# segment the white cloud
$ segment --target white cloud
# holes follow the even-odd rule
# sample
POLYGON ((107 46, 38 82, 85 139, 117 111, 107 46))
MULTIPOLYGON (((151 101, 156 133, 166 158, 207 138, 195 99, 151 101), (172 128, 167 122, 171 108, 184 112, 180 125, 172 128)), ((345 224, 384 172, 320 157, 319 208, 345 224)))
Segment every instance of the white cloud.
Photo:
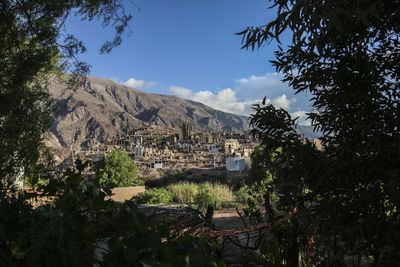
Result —
POLYGON ((294 91, 286 84, 281 81, 283 78, 283 74, 274 72, 276 73, 267 73, 262 76, 251 76, 246 78, 242 78, 235 80, 235 84, 234 89, 238 92, 238 96, 245 99, 256 96, 258 98, 262 98, 266 96, 271 99, 283 95, 281 94, 292 95, 294 91))
MULTIPOLYGON (((291 112, 293 117, 299 117, 298 124, 305 125, 311 125, 310 121, 306 119, 305 110, 312 110, 306 94, 302 93, 294 96, 294 90, 287 84, 280 81, 283 79, 283 73, 266 73, 265 75, 240 78, 233 81, 231 88, 220 89, 214 92, 208 90, 194 91, 190 89, 177 86, 169 86, 170 93, 191 100, 202 103, 218 110, 247 116, 254 112, 251 106, 257 103, 261 103, 262 99, 266 97, 266 104, 272 104, 277 108, 282 108, 291 112)), ((125 81, 117 81, 118 83, 138 89, 149 89, 158 84, 157 82, 141 80, 132 77, 125 81)))
POLYGON ((233 88, 236 92, 237 97, 244 100, 261 99, 265 96, 269 99, 273 100, 272 102, 275 106, 284 108, 290 111, 291 109, 304 110, 311 109, 309 98, 306 93, 301 93, 294 95, 295 92, 291 86, 281 81, 285 76, 281 73, 273 72, 275 73, 267 73, 261 76, 253 76, 242 78, 235 80, 233 88), (285 95, 286 99, 282 96, 285 95))
POLYGON ((157 83, 157 82, 152 81, 146 82, 143 80, 138 80, 132 77, 133 78, 130 78, 126 81, 125 82, 121 82, 117 81, 119 83, 123 85, 131 87, 137 89, 147 89, 152 87, 158 84, 157 83))
MULTIPOLYGON (((170 93, 181 97, 205 104, 215 109, 240 115, 248 116, 255 111, 251 108, 254 104, 262 102, 262 99, 242 100, 237 97, 237 92, 231 88, 227 88, 219 91, 216 93, 207 90, 195 92, 193 90, 181 87, 175 86, 170 86, 170 93)), ((289 110, 292 104, 297 103, 295 98, 288 99, 286 95, 284 94, 273 99, 266 99, 266 104, 273 104, 277 108, 282 108, 289 110)), ((309 125, 311 123, 305 120, 305 111, 293 112, 291 116, 297 117, 301 117, 299 121, 300 124, 305 125, 305 124, 309 125)))
POLYGON ((311 120, 307 119, 307 117, 306 113, 310 113, 309 112, 301 110, 294 112, 291 113, 291 116, 294 120, 294 118, 298 118, 297 123, 300 125, 311 126, 311 120))
POLYGON ((230 88, 228 88, 221 90, 216 93, 207 90, 195 92, 189 89, 176 86, 171 86, 170 91, 172 94, 198 102, 202 103, 218 110, 232 113, 242 115, 249 115, 251 112, 251 105, 257 102, 260 102, 261 100, 244 101, 240 101, 236 95, 236 92, 230 88))
POLYGON ((282 95, 275 98, 271 101, 269 102, 277 108, 282 108, 286 110, 290 110, 291 103, 292 104, 296 102, 296 99, 294 98, 290 99, 289 100, 285 94, 282 95))
POLYGON ((136 80, 135 78, 131 78, 129 79, 125 82, 123 82, 124 85, 135 88, 142 88, 144 85, 144 80, 136 80))
POLYGON ((284 91, 285 86, 280 80, 282 79, 282 75, 277 73, 268 73, 263 76, 252 76, 248 78, 242 78, 235 81, 234 88, 235 89, 229 88, 222 89, 214 93, 208 90, 198 91, 196 92, 190 89, 177 86, 170 86, 170 93, 185 98, 202 103, 216 109, 228 112, 247 116, 255 111, 251 107, 251 106, 262 101, 265 95, 267 104, 272 104, 277 108, 283 108, 289 111, 296 102, 297 104, 297 99, 293 97, 289 99, 288 95, 293 95, 293 92, 286 87, 284 91))
POLYGON ((186 98, 190 98, 193 93, 193 91, 189 89, 184 88, 176 86, 171 86, 170 88, 170 92, 175 95, 177 95, 186 98))

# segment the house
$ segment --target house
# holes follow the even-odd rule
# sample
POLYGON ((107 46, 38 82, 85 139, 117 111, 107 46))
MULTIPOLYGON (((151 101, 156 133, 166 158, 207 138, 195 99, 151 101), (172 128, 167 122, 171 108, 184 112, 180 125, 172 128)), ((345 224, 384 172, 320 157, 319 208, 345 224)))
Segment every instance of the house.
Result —
POLYGON ((236 139, 225 139, 223 143, 223 145, 225 153, 229 154, 234 153, 232 152, 240 147, 239 141, 236 139))
POLYGON ((226 158, 226 170, 229 172, 241 172, 245 170, 246 169, 245 158, 243 157, 235 156, 231 156, 226 158))
POLYGON ((200 143, 205 144, 210 144, 214 142, 212 133, 204 132, 203 132, 199 134, 200 138, 200 143))
POLYGON ((129 139, 130 144, 133 145, 142 145, 143 143, 143 136, 130 136, 129 139))
POLYGON ((154 167, 154 169, 162 169, 163 167, 163 163, 161 158, 155 158, 154 165, 152 164, 154 167))

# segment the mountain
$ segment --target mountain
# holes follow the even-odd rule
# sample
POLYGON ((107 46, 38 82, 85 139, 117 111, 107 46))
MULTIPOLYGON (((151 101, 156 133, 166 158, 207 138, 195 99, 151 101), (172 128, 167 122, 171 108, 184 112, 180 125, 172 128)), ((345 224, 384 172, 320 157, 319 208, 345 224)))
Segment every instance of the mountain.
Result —
POLYGON ((312 126, 298 125, 297 124, 296 131, 301 134, 302 134, 309 139, 315 139, 319 138, 324 134, 320 133, 322 132, 314 131, 314 128, 312 126))
POLYGON ((89 139, 103 141, 133 129, 149 125, 154 125, 172 128, 179 128, 185 119, 193 129, 208 131, 242 132, 250 127, 245 117, 219 111, 200 103, 184 99, 176 96, 146 93, 102 78, 87 77, 86 82, 74 91, 67 89, 67 85, 53 80, 49 86, 49 92, 57 102, 57 114, 52 125, 50 143, 55 146, 65 146, 71 143, 84 146, 89 139))

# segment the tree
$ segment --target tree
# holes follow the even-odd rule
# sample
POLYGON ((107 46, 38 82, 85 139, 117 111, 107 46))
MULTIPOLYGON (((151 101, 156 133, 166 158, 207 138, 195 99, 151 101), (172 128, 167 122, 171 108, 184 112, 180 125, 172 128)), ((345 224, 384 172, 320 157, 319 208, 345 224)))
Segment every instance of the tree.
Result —
POLYGON ((382 1, 363 0, 359 1, 310 1, 274 0, 273 7, 277 12, 276 18, 263 26, 249 28, 240 33, 243 37, 243 48, 257 49, 273 40, 280 41, 281 33, 286 32, 292 35, 291 44, 285 47, 281 44, 275 54, 277 59, 272 62, 278 71, 284 74, 284 81, 288 82, 296 92, 309 92, 315 111, 308 114, 315 129, 323 132, 324 152, 318 151, 309 143, 296 136, 294 129, 295 122, 287 112, 263 105, 257 105, 252 120, 268 153, 280 146, 283 150, 270 166, 275 178, 274 182, 280 196, 279 205, 281 209, 288 210, 298 207, 297 221, 303 221, 304 231, 316 238, 312 261, 316 264, 343 265, 351 261, 355 264, 393 265, 399 262, 400 230, 399 166, 400 154, 400 115, 399 111, 400 95, 400 39, 399 2, 394 0, 382 1))
POLYGON ((126 14, 122 5, 122 1, 97 0, 93 1, 79 0, 64 1, 17 0, 13 1, 1 1, 0 26, 0 172, 0 178, 12 178, 23 167, 26 173, 35 168, 37 162, 43 154, 45 149, 43 142, 50 127, 54 104, 47 90, 47 85, 50 77, 60 76, 62 72, 70 71, 74 74, 67 82, 72 89, 84 81, 84 75, 88 73, 90 68, 88 64, 77 60, 76 56, 86 50, 84 44, 72 35, 64 32, 65 19, 72 14, 88 20, 98 19, 103 21, 102 26, 113 25, 116 33, 114 39, 103 44, 100 50, 101 53, 108 53, 116 46, 120 44, 122 35, 127 26, 131 16, 126 14))
POLYGON ((132 184, 140 185, 144 184, 143 180, 137 179, 137 166, 126 153, 118 149, 113 151, 100 160, 95 164, 96 173, 96 177, 101 184, 110 184, 122 187, 127 186, 132 186, 132 184))
POLYGON ((105 199, 111 195, 111 191, 106 188, 101 188, 98 181, 84 178, 81 173, 87 165, 77 159, 75 171, 70 169, 65 172, 62 180, 52 179, 44 189, 41 196, 53 196, 54 200, 50 203, 43 203, 39 207, 33 208, 30 203, 34 203, 31 194, 0 191, 0 266, 7 266, 144 266, 226 266, 222 263, 216 265, 215 244, 200 238, 192 238, 186 235, 178 239, 169 229, 165 222, 159 217, 149 216, 142 212, 138 212, 138 208, 133 200, 118 204, 105 199))
POLYGON ((185 120, 182 124, 181 130, 182 132, 182 136, 185 142, 186 140, 186 143, 189 139, 190 134, 190 130, 188 122, 185 120))
MULTIPOLYGON (((148 265, 153 266, 178 266, 198 264, 203 265, 212 264, 213 258, 208 258, 213 246, 204 240, 185 237, 179 240, 172 238, 167 226, 163 223, 138 212, 134 202, 128 201, 120 205, 106 199, 111 193, 109 189, 100 185, 98 181, 84 178, 81 172, 88 165, 77 160, 76 170, 68 169, 60 179, 51 179, 44 188, 38 188, 40 194, 21 191, 17 192, 13 187, 0 188, 0 266, 89 266, 93 265, 112 266, 148 265), (34 208, 31 204, 46 200, 50 196, 51 203, 44 203, 34 208)), ((88 65, 76 59, 76 55, 85 51, 84 44, 68 33, 61 41, 65 19, 72 13, 86 20, 103 19, 103 26, 114 25, 116 33, 114 39, 105 43, 100 49, 101 53, 108 53, 114 47, 121 43, 121 37, 131 16, 125 14, 121 0, 16 0, 2 1, 0 3, 0 180, 11 179, 23 166, 26 171, 33 170, 38 174, 36 163, 42 157, 46 156, 42 142, 49 128, 54 104, 46 88, 49 79, 66 71, 72 71, 74 75, 67 82, 71 90, 84 81, 84 75, 90 70, 88 65)), ((135 174, 135 168, 125 162, 120 166, 123 171, 135 174)))
MULTIPOLYGON (((265 151, 265 146, 261 145, 254 147, 254 150, 251 155, 251 167, 249 171, 249 176, 251 184, 252 183, 259 181, 265 180, 266 182, 270 182, 272 178, 272 176, 270 172, 266 166, 268 160, 273 160, 273 156, 268 155, 265 151)), ((278 153, 280 151, 279 147, 278 149, 278 153)), ((275 154, 275 151, 271 153, 275 154)))

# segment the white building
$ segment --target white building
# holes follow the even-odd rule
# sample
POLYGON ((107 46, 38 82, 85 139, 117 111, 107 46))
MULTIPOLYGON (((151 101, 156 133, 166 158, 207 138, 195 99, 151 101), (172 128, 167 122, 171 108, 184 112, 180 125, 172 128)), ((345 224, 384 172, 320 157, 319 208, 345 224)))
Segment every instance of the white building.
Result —
POLYGON ((240 172, 245 170, 246 168, 246 162, 244 157, 235 156, 233 157, 227 157, 226 160, 226 168, 228 172, 240 172))
POLYGON ((161 158, 156 158, 154 164, 154 168, 157 169, 162 169, 163 167, 163 163, 161 158))
POLYGON ((230 153, 228 154, 234 153, 234 151, 240 147, 238 140, 234 139, 226 139, 223 144, 225 153, 230 153))

